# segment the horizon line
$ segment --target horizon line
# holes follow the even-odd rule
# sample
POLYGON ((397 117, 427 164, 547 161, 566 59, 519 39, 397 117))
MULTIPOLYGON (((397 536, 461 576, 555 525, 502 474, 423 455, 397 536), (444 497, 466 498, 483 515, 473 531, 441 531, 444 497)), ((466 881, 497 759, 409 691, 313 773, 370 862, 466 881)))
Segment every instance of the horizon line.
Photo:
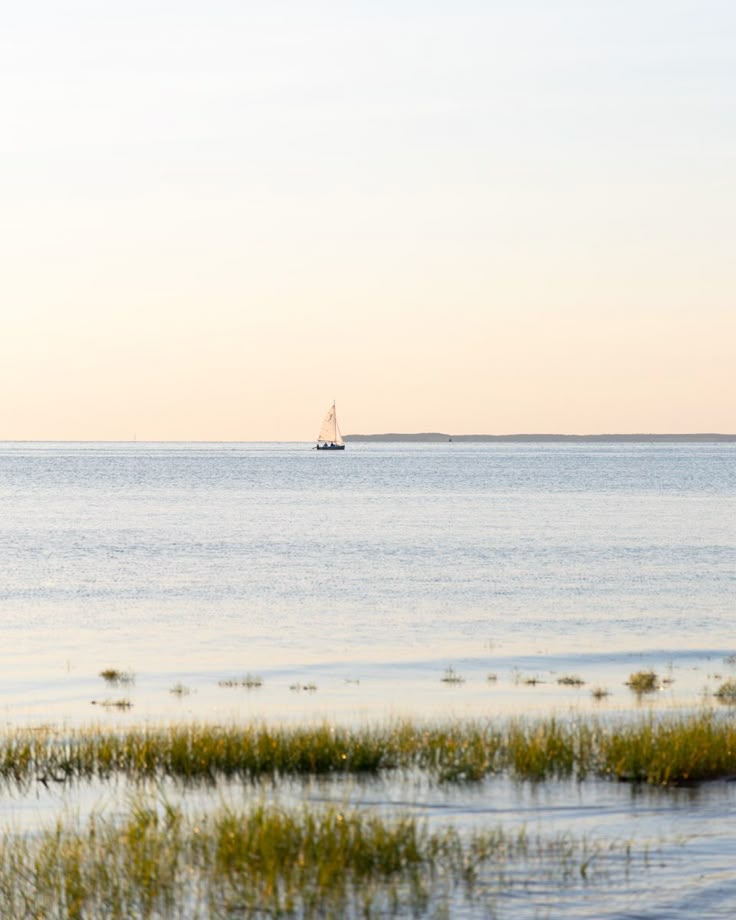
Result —
MULTIPOLYGON (((393 432, 344 434, 344 440, 397 440, 401 439, 416 440, 487 440, 491 441, 532 440, 664 440, 736 441, 736 433, 712 432, 626 432, 597 433, 525 432, 497 434, 458 434, 433 431, 416 432, 393 432)), ((142 439, 104 438, 77 438, 73 439, 47 438, 0 438, 0 444, 92 444, 96 443, 113 444, 180 444, 195 443, 199 444, 286 443, 311 443, 312 439, 222 439, 178 438, 170 439, 160 438, 142 439)))

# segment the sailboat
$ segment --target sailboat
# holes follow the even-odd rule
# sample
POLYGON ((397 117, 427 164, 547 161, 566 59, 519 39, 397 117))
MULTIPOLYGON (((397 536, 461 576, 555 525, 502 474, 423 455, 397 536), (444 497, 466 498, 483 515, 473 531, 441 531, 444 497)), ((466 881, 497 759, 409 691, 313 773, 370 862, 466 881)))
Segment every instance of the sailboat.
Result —
POLYGON ((317 440, 316 450, 345 450, 345 445, 337 423, 335 403, 333 402, 322 424, 317 440))

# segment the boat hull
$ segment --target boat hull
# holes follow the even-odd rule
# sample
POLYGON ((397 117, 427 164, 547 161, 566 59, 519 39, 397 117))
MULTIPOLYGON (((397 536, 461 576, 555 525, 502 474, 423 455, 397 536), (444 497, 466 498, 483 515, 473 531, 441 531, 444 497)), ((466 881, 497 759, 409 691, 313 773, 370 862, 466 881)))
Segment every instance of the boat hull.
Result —
POLYGON ((325 444, 323 445, 317 444, 316 447, 317 450, 325 450, 329 451, 340 450, 345 450, 345 444, 340 445, 334 444, 325 444))

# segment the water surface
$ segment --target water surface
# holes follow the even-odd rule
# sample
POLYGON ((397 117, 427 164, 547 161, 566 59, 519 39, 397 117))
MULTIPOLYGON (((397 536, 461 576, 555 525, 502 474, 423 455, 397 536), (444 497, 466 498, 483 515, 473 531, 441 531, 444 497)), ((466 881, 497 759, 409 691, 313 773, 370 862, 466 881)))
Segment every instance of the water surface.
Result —
MULTIPOLYGON (((349 444, 345 453, 318 453, 305 444, 67 444, 7 443, 0 446, 0 713, 7 726, 47 723, 121 725, 180 720, 339 720, 354 723, 400 717, 493 719, 554 712, 568 718, 594 711, 609 719, 714 705, 713 690, 736 673, 733 621, 736 592, 736 444, 349 444), (624 685, 629 673, 653 667, 663 680, 662 689, 638 701, 624 685), (107 666, 133 671, 133 684, 111 688, 98 675, 107 666), (221 681, 251 673, 263 679, 258 688, 222 687, 221 681), (580 676, 581 687, 559 685, 565 675, 580 676), (598 703, 589 692, 597 685, 610 694, 598 703), (123 697, 130 709, 104 708, 123 697), (444 682, 449 669, 463 681, 444 682)), ((580 880, 562 887, 529 875, 497 909, 500 917, 718 918, 732 916, 736 899, 735 784, 642 792, 601 782, 528 785, 494 777, 478 787, 443 790, 405 780, 284 790, 285 796, 345 799, 393 812, 402 807, 462 827, 524 824, 536 832, 590 833, 605 842, 630 838, 653 849, 649 864, 613 874, 615 890, 580 880)), ((23 826, 35 826, 65 808, 110 804, 113 792, 40 790, 35 797, 3 798, 2 812, 23 826)))

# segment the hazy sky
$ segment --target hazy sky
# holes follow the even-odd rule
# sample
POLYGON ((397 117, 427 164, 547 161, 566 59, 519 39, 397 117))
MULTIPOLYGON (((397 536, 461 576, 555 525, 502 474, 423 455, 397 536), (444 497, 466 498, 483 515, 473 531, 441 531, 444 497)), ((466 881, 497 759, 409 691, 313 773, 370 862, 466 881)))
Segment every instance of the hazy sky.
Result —
POLYGON ((0 311, 0 439, 314 439, 328 404, 336 397, 343 432, 436 430, 469 432, 736 431, 736 4, 729 0, 498 0, 317 2, 28 0, 0 10, 0 311))

